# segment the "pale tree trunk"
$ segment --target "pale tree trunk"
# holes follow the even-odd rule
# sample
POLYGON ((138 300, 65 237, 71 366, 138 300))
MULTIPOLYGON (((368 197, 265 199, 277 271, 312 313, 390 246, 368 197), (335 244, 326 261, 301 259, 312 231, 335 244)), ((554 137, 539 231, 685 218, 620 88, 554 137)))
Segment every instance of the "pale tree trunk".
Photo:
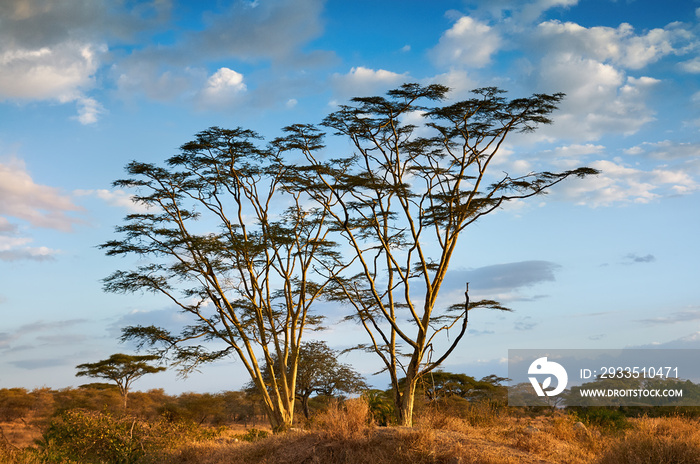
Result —
POLYGON ((415 391, 417 382, 417 378, 412 378, 410 382, 408 378, 406 380, 406 385, 402 393, 397 412, 398 414, 399 425, 403 426, 412 427, 413 425, 413 412, 415 397, 415 391))
POLYGON ((293 419, 293 408, 285 408, 279 407, 275 408, 270 404, 263 400, 263 406, 271 426, 272 430, 275 434, 287 431, 292 427, 293 419))

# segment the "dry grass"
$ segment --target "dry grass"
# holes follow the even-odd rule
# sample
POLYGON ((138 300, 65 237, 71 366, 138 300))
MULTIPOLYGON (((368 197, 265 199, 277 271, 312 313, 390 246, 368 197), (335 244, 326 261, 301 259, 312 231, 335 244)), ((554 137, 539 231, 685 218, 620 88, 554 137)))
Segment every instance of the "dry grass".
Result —
POLYGON ((8 422, 0 422, 0 441, 3 441, 2 434, 4 438, 11 446, 19 448, 30 446, 41 436, 41 429, 31 423, 19 420, 8 422))
POLYGON ((316 416, 314 421, 310 424, 310 428, 315 431, 326 440, 335 441, 355 440, 369 436, 374 427, 372 416, 368 403, 364 398, 358 398, 345 401, 341 404, 338 400, 330 403, 327 409, 316 416))
MULTIPOLYGON (((333 404, 325 411, 317 415, 305 430, 298 430, 249 442, 241 440, 241 430, 230 430, 213 440, 187 443, 150 453, 139 460, 139 464, 223 464, 296 464, 300 463, 347 464, 363 463, 390 464, 406 463, 429 464, 439 463, 466 464, 566 463, 629 464, 700 463, 700 423, 694 420, 679 418, 632 419, 630 428, 614 433, 603 427, 591 426, 585 427, 572 416, 559 412, 533 417, 509 414, 504 410, 482 405, 471 410, 449 411, 434 407, 421 408, 413 428, 397 427, 378 427, 372 423, 370 411, 365 400, 358 399, 333 404)), ((41 464, 36 454, 13 450, 0 445, 0 464, 41 464)))
POLYGON ((635 421, 635 428, 627 432, 621 440, 615 442, 601 457, 598 464, 673 464, 677 463, 690 464, 700 463, 700 422, 676 417, 670 418, 643 418, 635 421))

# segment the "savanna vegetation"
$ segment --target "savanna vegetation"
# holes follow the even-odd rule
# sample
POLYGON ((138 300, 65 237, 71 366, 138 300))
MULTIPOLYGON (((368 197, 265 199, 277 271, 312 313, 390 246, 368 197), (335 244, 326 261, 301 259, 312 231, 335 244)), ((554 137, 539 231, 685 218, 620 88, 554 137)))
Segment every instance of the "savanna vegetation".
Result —
POLYGON ((559 172, 537 171, 510 175, 494 169, 509 134, 532 131, 549 122, 564 94, 535 94, 526 98, 507 99, 499 88, 476 89, 470 99, 451 101, 446 86, 406 84, 380 97, 356 98, 325 118, 319 126, 294 124, 283 129, 283 135, 263 145, 259 134, 246 129, 210 128, 197 134, 162 166, 133 160, 127 167, 128 177, 114 184, 132 191, 143 212, 130 214, 117 229, 118 237, 101 245, 108 255, 138 257, 136 267, 116 271, 104 280, 106 292, 155 292, 186 317, 188 324, 174 331, 153 325, 124 327, 121 339, 149 351, 148 356, 122 355, 77 366, 79 375, 113 381, 60 390, 0 389, 0 464, 297 463, 651 463, 700 462, 700 427, 694 409, 666 409, 663 417, 648 417, 646 409, 594 408, 563 410, 552 405, 530 408, 507 407, 504 378, 490 376, 480 379, 439 370, 467 332, 469 311, 487 309, 509 311, 494 299, 470 300, 468 282, 463 300, 446 306, 439 297, 462 231, 511 201, 540 196, 562 181, 598 174, 587 166, 559 172), (168 363, 185 375, 199 366, 229 357, 238 359, 251 380, 247 390, 204 394, 167 395, 163 390, 130 391, 131 381, 162 369, 154 361, 168 363), (345 306, 345 319, 362 327, 366 336, 353 347, 378 356, 391 384, 387 390, 370 389, 353 367, 337 362, 337 353, 321 343, 306 342, 307 331, 323 329, 322 301, 345 306), (326 129, 352 147, 335 154, 325 145, 326 129))
POLYGON ((392 391, 370 390, 357 397, 346 399, 317 396, 311 399, 311 418, 298 420, 288 433, 272 435, 260 400, 245 392, 169 395, 160 390, 132 392, 126 413, 117 387, 98 384, 63 390, 40 389, 29 391, 20 388, 0 390, 0 464, 87 463, 153 463, 176 464, 197 462, 201 464, 238 463, 500 463, 700 463, 700 415, 695 409, 665 410, 663 417, 649 417, 658 408, 584 408, 577 410, 542 408, 513 408, 505 405, 505 391, 496 377, 477 380, 465 375, 438 372, 435 379, 418 385, 413 428, 395 425, 392 391))

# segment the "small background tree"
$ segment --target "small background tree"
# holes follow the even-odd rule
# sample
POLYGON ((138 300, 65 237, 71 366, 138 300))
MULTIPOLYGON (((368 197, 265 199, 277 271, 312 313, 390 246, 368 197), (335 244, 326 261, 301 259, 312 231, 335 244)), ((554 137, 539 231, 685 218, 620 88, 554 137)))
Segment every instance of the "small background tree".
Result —
POLYGON ((301 347, 297 374, 296 397, 301 403, 302 410, 306 418, 310 418, 309 401, 312 394, 320 395, 326 397, 333 397, 344 393, 349 394, 356 393, 368 388, 362 376, 349 365, 338 362, 339 352, 328 347, 324 341, 314 341, 312 342, 304 342, 301 347))
POLYGON ((86 376, 111 380, 115 382, 123 399, 123 405, 125 411, 127 407, 127 399, 130 387, 134 381, 147 374, 160 372, 167 369, 163 366, 152 366, 149 362, 159 359, 158 355, 128 355, 119 353, 111 355, 108 359, 99 361, 95 363, 87 363, 76 366, 79 370, 75 376, 86 376))

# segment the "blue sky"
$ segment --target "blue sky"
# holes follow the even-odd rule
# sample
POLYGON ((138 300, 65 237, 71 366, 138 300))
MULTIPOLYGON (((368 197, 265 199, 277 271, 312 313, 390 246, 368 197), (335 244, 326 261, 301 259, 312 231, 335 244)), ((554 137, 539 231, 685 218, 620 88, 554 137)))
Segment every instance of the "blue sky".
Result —
MULTIPOLYGON (((105 294, 100 280, 130 261, 105 256, 96 246, 115 237, 113 229, 131 209, 128 193, 111 187, 131 159, 161 163, 196 133, 212 125, 251 128, 270 138, 291 123, 315 123, 352 96, 380 94, 405 82, 442 83, 453 89, 451 98, 466 97, 473 87, 500 86, 516 98, 538 92, 568 94, 550 127, 510 139, 496 168, 513 173, 539 169, 561 170, 584 164, 601 170, 600 176, 559 186, 546 196, 510 205, 466 230, 442 296, 445 304, 460 300, 464 280, 470 280, 473 297, 500 299, 514 313, 472 313, 469 334, 444 368, 473 375, 505 374, 507 349, 544 348, 700 347, 699 245, 700 211, 700 1, 588 0, 381 1, 263 0, 233 2, 10 0, 0 3, 0 331, 0 387, 65 387, 85 383, 74 377, 75 365, 133 349, 116 341, 121 327, 134 323, 178 324, 178 317, 166 300, 154 296, 105 294)), ((164 387, 168 392, 235 390, 247 381, 233 358, 180 381, 169 372, 142 379, 136 388, 164 387)), ((328 332, 312 335, 339 349, 363 340, 361 331, 352 325, 331 323, 328 332)), ((344 358, 367 376, 380 367, 372 355, 352 355, 344 358)), ((378 375, 369 381, 383 388, 389 381, 378 375)))

